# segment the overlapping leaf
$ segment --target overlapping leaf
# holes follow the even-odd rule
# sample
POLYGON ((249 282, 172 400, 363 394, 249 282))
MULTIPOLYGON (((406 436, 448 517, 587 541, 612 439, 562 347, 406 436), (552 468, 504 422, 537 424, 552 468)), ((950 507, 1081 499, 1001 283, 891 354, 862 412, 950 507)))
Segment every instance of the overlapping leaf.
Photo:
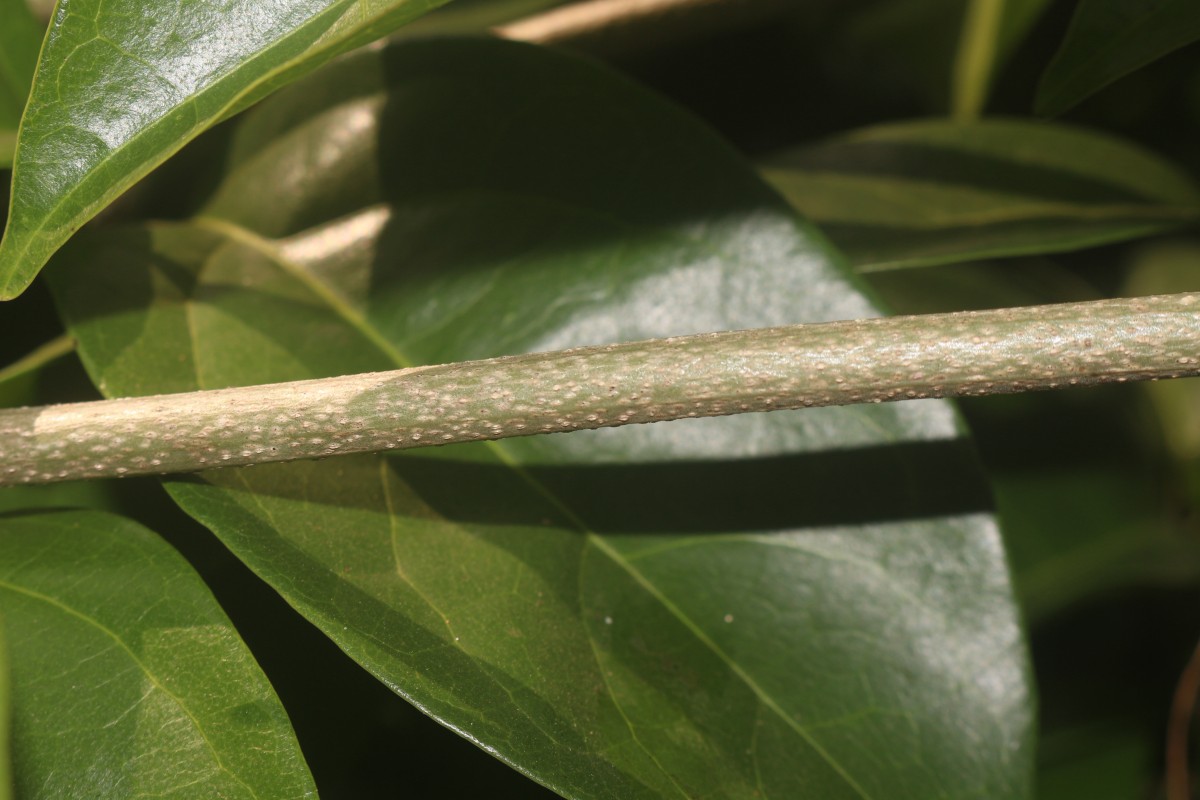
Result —
MULTIPOLYGON (((41 31, 25 0, 0 0, 0 60, 0 135, 15 132, 29 92, 41 40, 41 31)), ((0 139, 0 165, 3 165, 4 144, 0 139)))
POLYGON ((287 718, 270 685, 199 577, 164 541, 132 522, 99 512, 61 512, 0 517, 0 593, 12 678, 14 775, 17 796, 24 798, 124 798, 142 796, 254 798, 298 798, 316 795, 287 718))
MULTIPOLYGON (((572 798, 1027 796, 1031 702, 1005 565, 978 472, 949 405, 929 402, 702 420, 377 456, 219 471, 169 484, 173 497, 357 660, 424 710, 537 780, 572 798)), ((254 110, 236 133, 221 186, 195 221, 114 231, 67 250, 50 276, 95 382, 108 394, 146 393, 301 378, 666 335, 876 313, 825 246, 727 148, 686 116, 599 68, 512 43, 441 41, 401 45, 342 61, 254 110)))
POLYGON ((1059 125, 1011 120, 990 120, 968 124, 932 120, 892 124, 862 130, 824 143, 782 153, 763 162, 763 174, 802 213, 821 227, 861 270, 873 270, 954 262, 990 257, 1071 250, 1150 234, 1200 221, 1200 190, 1182 173, 1145 150, 1105 135, 1059 125))
MULTIPOLYGON (((964 12, 964 21, 952 74, 951 110, 956 118, 975 120, 983 109, 994 75, 1045 9, 1048 0, 970 0, 964 12)), ((946 13, 938 4, 926 2, 926 13, 946 13)))
POLYGON ((0 0, 0 62, 0 169, 11 167, 16 145, 16 131, 28 96, 41 39, 41 31, 24 0, 0 0))
POLYGON ((988 0, 878 0, 870 3, 836 4, 848 8, 851 20, 844 31, 833 31, 837 57, 835 69, 845 69, 844 59, 867 60, 871 65, 886 71, 886 76, 874 75, 872 86, 882 87, 894 83, 917 93, 929 112, 960 108, 962 91, 983 102, 993 75, 1001 69, 1046 5, 1046 0, 1004 0, 999 10, 981 25, 973 25, 978 19, 967 21, 984 6, 997 4, 988 0), (964 54, 964 47, 983 50, 964 54))
MULTIPOLYGON (((1153 420, 1141 394, 1113 387, 1086 393, 1056 392, 973 399, 966 410, 994 490, 1018 598, 1027 623, 1034 626, 1124 587, 1178 585, 1200 576, 1200 542, 1163 523, 1163 476, 1148 454, 1163 445, 1185 451, 1200 440, 1192 431, 1175 426, 1181 419, 1168 412, 1153 420), (1162 443, 1150 443, 1147 432, 1163 429, 1162 443), (1102 443, 1095 439, 1096 430, 1106 431, 1102 443)), ((1098 300, 1094 287, 1069 270, 1044 258, 992 263, 954 264, 917 271, 873 273, 870 285, 899 313, 916 314, 1098 300)), ((1200 289, 1200 283, 1139 281, 1130 297, 1200 289)), ((1163 248, 1147 243, 1144 250, 1169 251, 1181 276, 1190 274, 1200 252, 1177 247, 1163 248)), ((1191 417, 1200 400, 1194 388, 1189 395, 1171 397, 1170 409, 1191 417)), ((1189 380, 1145 383, 1140 388, 1153 394, 1187 390, 1189 380)))
POLYGON ((1046 71, 1039 86, 1035 106, 1038 114, 1053 115, 1062 113, 1119 78, 1183 46, 1200 39, 1200 14, 1194 0, 1080 0, 1064 41, 1046 71))
POLYGON ((8 660, 8 648, 4 625, 3 617, 0 617, 0 800, 9 800, 12 796, 12 779, 10 746, 11 700, 11 687, 8 660))
POLYGON ((265 4, 251 0, 223 4, 133 0, 74 0, 60 5, 50 28, 22 128, 14 169, 10 216, 0 247, 0 301, 20 294, 54 251, 83 224, 135 182, 207 127, 341 52, 379 37, 447 0, 286 0, 265 4))

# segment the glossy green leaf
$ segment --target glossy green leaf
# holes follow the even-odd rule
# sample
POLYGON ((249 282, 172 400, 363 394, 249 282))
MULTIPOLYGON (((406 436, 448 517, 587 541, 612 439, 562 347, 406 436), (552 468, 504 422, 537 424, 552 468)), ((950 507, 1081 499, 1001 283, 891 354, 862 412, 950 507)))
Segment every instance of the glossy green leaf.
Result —
MULTIPOLYGON (((0 135, 15 132, 29 93, 42 36, 41 28, 34 18, 25 0, 0 0, 0 135)), ((6 149, 0 139, 0 166, 4 165, 3 154, 6 149)))
POLYGON ((1044 74, 1038 88, 1035 109, 1038 114, 1050 116, 1062 113, 1119 78, 1183 46, 1200 39, 1200 19, 1195 0, 1080 0, 1063 42, 1044 74))
POLYGON ((1180 170, 1138 147, 1096 132, 1046 123, 995 119, 967 124, 932 120, 892 124, 865 129, 816 145, 781 153, 762 162, 763 175, 803 214, 818 224, 861 271, 920 266, 993 257, 1072 250, 1151 234, 1200 221, 1200 191, 1180 170))
POLYGON ((96 512, 63 512, 0 517, 0 604, 3 608, 13 688, 13 767, 16 793, 21 798, 108 797, 287 798, 315 797, 315 791, 286 716, 271 687, 207 588, 184 560, 156 535, 123 518, 96 512))
POLYGON ((48 34, 23 124, 15 163, 10 217, 0 247, 0 301, 17 296, 30 283, 52 253, 82 225, 135 182, 207 127, 336 55, 385 34, 447 0, 281 0, 275 3, 241 2, 218 7, 208 3, 146 2, 142 0, 74 0, 61 4, 48 34))
MULTIPOLYGON (((1026 621, 1035 627, 1058 614, 1116 590, 1136 586, 1168 587, 1193 584, 1200 575, 1200 541, 1164 523, 1163 473, 1151 455, 1161 446, 1153 434, 1160 426, 1140 392, 1184 388, 1193 380, 1142 383, 1139 387, 1107 387, 1081 392, 1055 392, 964 399, 961 404, 994 489, 1017 594, 1026 621)), ((917 271, 872 273, 869 283, 898 313, 917 314, 1094 300, 1099 298, 1094 288, 1070 271, 1048 259, 1030 258, 993 263, 954 264, 917 271)), ((1186 290, 1146 286, 1143 295, 1186 290)), ((1169 427, 1162 441, 1169 445, 1176 439, 1169 427)))
MULTIPOLYGON (((980 475, 949 404, 929 402, 753 415, 539 437, 410 453, 216 471, 168 484, 176 500, 365 667, 428 713, 545 785, 571 798, 1028 796, 1032 702, 1004 560, 980 475)), ((272 99, 243 120, 226 161, 226 178, 197 220, 112 231, 67 249, 49 276, 93 378, 108 394, 133 394, 309 377, 657 336, 877 313, 830 251, 727 147, 688 116, 600 68, 532 47, 480 40, 408 43, 341 62, 272 99)))

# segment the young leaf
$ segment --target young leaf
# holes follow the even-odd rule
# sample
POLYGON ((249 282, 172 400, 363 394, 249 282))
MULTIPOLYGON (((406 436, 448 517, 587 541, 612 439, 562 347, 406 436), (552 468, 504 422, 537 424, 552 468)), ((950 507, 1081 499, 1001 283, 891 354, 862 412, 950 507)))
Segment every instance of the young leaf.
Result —
POLYGON ((1046 116, 1061 114, 1094 93, 1121 77, 1171 52, 1200 38, 1200 17, 1195 0, 1080 0, 1063 42, 1042 77, 1035 102, 1035 113, 1046 116))
POLYGON ((940 120, 906 122, 865 129, 819 144, 781 153, 762 162, 763 175, 803 214, 818 224, 862 271, 921 266, 992 257, 1071 250, 1148 235, 1200 221, 1200 191, 1180 170, 1136 146, 1098 133, 1047 123, 992 119, 966 125, 940 120))
MULTIPOLYGON (((398 454, 216 471, 168 484, 175 499, 365 667, 428 713, 545 785, 570 798, 961 796, 1026 797, 1029 780, 1031 701, 1007 573, 982 480, 950 406, 931 402, 773 413, 547 436, 398 454)), ((725 145, 677 110, 597 67, 532 47, 482 40, 401 44, 335 64, 247 115, 233 141, 224 182, 195 221, 113 231, 67 249, 50 276, 90 372, 106 393, 123 395, 336 374, 674 334, 876 314, 831 253, 725 145)))
POLYGON ((174 796, 261 798, 315 797, 315 790, 286 716, 269 683, 199 577, 179 555, 154 534, 121 517, 90 511, 0 517, 0 589, 12 676, 14 776, 17 795, 24 798, 174 796))
POLYGON ((381 36, 447 0, 284 0, 269 4, 242 2, 222 5, 135 0, 75 0, 60 5, 47 36, 15 157, 10 217, 0 247, 0 301, 20 294, 54 252, 82 225, 118 195, 206 128, 337 54, 381 36))
POLYGON ((952 75, 951 111, 956 120, 976 120, 983 110, 994 74, 1045 8, 1048 0, 970 0, 966 8, 952 75))
MULTIPOLYGON (((29 93, 42 35, 41 28, 33 16, 25 0, 0 0, 0 96, 0 136, 15 133, 29 93)), ((4 155, 6 148, 0 137, 0 168, 4 165, 4 155)))

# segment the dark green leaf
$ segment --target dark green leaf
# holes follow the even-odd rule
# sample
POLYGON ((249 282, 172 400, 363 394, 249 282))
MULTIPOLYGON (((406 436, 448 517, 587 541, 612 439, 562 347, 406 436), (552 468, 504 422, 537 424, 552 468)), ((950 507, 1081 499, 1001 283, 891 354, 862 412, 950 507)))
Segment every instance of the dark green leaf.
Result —
POLYGON ((1200 17, 1195 0, 1080 0, 1062 45, 1042 77, 1035 102, 1036 113, 1049 116, 1062 113, 1119 78, 1171 52, 1200 38, 1200 17))
MULTIPOLYGON (((930 402, 790 412, 518 439, 493 444, 213 472, 169 484, 175 499, 355 658, 421 708, 532 777, 571 798, 1027 796, 1031 701, 1006 569, 983 484, 950 405, 930 402)), ((595 66, 533 48, 484 40, 401 44, 339 63, 254 110, 235 135, 223 183, 197 220, 116 231, 67 250, 50 276, 89 369, 105 393, 131 394, 309 377, 665 335, 876 314, 828 250, 723 143, 683 114, 595 66)))
MULTIPOLYGON (((928 112, 947 110, 958 91, 974 92, 981 103, 992 77, 1003 65, 1042 11, 1047 0, 1003 0, 998 15, 984 14, 991 19, 980 27, 967 24, 974 7, 994 5, 998 0, 877 0, 854 12, 846 30, 837 34, 839 56, 832 66, 836 70, 846 70, 846 59, 867 59, 888 74, 872 76, 876 88, 894 82, 918 93, 928 112), (974 62, 964 48, 985 50, 974 62)), ((840 4, 851 8, 864 4, 840 4)))
POLYGON ((12 151, 5 146, 3 137, 15 132, 29 93, 42 36, 42 29, 33 17, 25 0, 0 0, 0 97, 0 166, 4 166, 4 153, 12 151))
POLYGON ((252 0, 221 5, 137 0, 74 0, 61 5, 48 34, 23 124, 15 162, 10 216, 0 248, 0 300, 13 298, 26 288, 52 253, 80 227, 126 189, 209 126, 341 52, 379 37, 447 0, 284 0, 266 5, 252 0))
POLYGON ((157 797, 297 798, 316 794, 285 714, 267 680, 210 593, 188 564, 160 538, 128 520, 96 512, 64 512, 0 518, 0 604, 3 608, 13 687, 13 764, 17 796, 24 798, 101 798, 157 797))
POLYGON ((16 144, 16 135, 15 131, 8 131, 0 130, 0 170, 10 168, 13 162, 16 144))
POLYGON ((1037 796, 1049 800, 1124 800, 1147 795, 1147 779, 1155 776, 1155 760, 1145 736, 1138 729, 1130 730, 1127 721, 1124 727, 1113 726, 1076 730, 1056 731, 1043 737, 1041 764, 1038 771, 1037 796))
POLYGON ((565 4, 569 0, 457 0, 452 4, 441 8, 405 28, 403 36, 462 34, 482 33, 495 26, 541 12, 565 4))
POLYGON ((1045 123, 995 119, 967 124, 931 119, 869 128, 819 144, 782 153, 763 162, 763 174, 802 213, 821 227, 861 271, 920 266, 992 257, 1070 250, 1142 236, 1200 220, 1200 191, 1173 166, 1135 146, 1096 132, 1045 123))
MULTIPOLYGON (((1151 433, 1161 427, 1140 392, 1185 387, 1191 379, 1140 384, 1140 390, 1114 386, 1083 392, 1046 393, 964 399, 961 403, 994 488, 1017 593, 1026 620, 1035 627, 1054 615, 1120 588, 1151 585, 1156 587, 1191 584, 1200 574, 1200 541, 1164 523, 1163 473, 1152 456, 1161 445, 1151 433)), ((1050 259, 1028 258, 997 263, 954 264, 917 271, 872 273, 871 285, 900 313, 937 313, 970 309, 1023 306, 1099 299, 1093 287, 1050 259)), ((1177 439, 1170 427, 1163 443, 1174 445, 1177 439)))

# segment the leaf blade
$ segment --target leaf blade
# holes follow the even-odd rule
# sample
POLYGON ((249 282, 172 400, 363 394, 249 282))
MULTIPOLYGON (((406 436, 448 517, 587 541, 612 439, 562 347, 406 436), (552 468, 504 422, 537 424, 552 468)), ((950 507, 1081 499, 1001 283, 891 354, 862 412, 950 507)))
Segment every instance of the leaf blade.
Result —
POLYGON ((8 645, 2 617, 0 619, 0 800, 11 800, 13 784, 11 758, 11 733, 10 729, 11 713, 11 688, 9 664, 8 645))
POLYGON ((1191 224, 1200 216, 1200 194, 1187 176, 1166 162, 1134 146, 1090 131, 1045 123, 993 119, 969 124, 932 120, 890 124, 863 130, 813 146, 788 151, 761 163, 764 176, 803 214, 822 226, 861 271, 929 265, 989 257, 1063 251, 1131 238, 1191 224))
POLYGON ((4 595, 14 687, 15 777, 20 796, 49 797, 73 793, 85 780, 88 792, 104 796, 196 790, 236 797, 312 797, 316 794, 285 715, 268 683, 199 578, 169 546, 137 524, 100 512, 59 512, 0 519, 0 549, 4 553, 0 592, 4 595))
POLYGON ((1153 0, 1133 4, 1120 0, 1080 0, 1061 46, 1040 80, 1035 101, 1035 112, 1043 116, 1053 116, 1063 113, 1114 81, 1163 56, 1200 38, 1200 20, 1193 4, 1185 0, 1153 0))
MULTIPOLYGON (((923 797, 964 781, 1016 798, 1025 794, 1027 709, 1019 639, 993 520, 953 414, 946 405, 899 405, 577 433, 434 451, 214 472, 169 486, 173 496, 367 668, 422 709, 537 780, 569 797, 670 797, 716 791, 732 796, 898 796, 923 797), (944 569, 983 593, 954 611, 990 630, 983 668, 1005 692, 972 699, 969 711, 994 720, 1002 759, 961 770, 950 759, 960 722, 947 704, 909 710, 911 723, 939 740, 930 747, 903 731, 905 716, 862 707, 862 686, 823 680, 853 663, 858 679, 889 698, 917 690, 915 654, 938 649, 916 624, 891 637, 855 636, 855 623, 879 629, 863 603, 831 601, 862 591, 884 609, 901 602, 920 618, 921 561, 904 532, 919 534, 929 553, 954 552, 944 569), (888 767, 877 769, 851 730, 888 743, 888 767), (871 501, 850 503, 845 486, 869 474, 871 501), (766 547, 791 536, 807 548, 766 547), (803 590, 810 576, 830 595, 803 590), (848 563, 875 565, 864 579, 848 563)), ((150 226, 91 241, 86 257, 104 268, 84 272, 68 251, 52 279, 90 370, 104 390, 126 394, 377 369, 698 331, 875 314, 830 253, 722 143, 681 113, 594 67, 514 44, 482 42, 409 43, 344 61, 250 116, 231 150, 227 180, 192 223, 150 226), (346 145, 301 174, 295 157, 331 139, 346 145), (269 200, 249 189, 282 186, 269 200)), ((956 641, 975 635, 938 611, 933 628, 956 641)))
POLYGON ((48 33, 14 161, 13 194, 8 223, 0 247, 0 301, 20 295, 48 259, 77 229, 125 190, 206 128, 331 57, 387 33, 446 0, 394 0, 370 3, 363 0, 293 0, 267 7, 249 2, 234 10, 179 6, 155 16, 145 14, 141 3, 82 0, 61 8, 48 33))
MULTIPOLYGON (((31 85, 41 37, 41 30, 25 0, 0 0, 0 19, 4 19, 4 24, 0 29, 0 136, 16 131, 31 85)), ((6 148, 0 139, 0 165, 3 165, 3 153, 6 148)))

